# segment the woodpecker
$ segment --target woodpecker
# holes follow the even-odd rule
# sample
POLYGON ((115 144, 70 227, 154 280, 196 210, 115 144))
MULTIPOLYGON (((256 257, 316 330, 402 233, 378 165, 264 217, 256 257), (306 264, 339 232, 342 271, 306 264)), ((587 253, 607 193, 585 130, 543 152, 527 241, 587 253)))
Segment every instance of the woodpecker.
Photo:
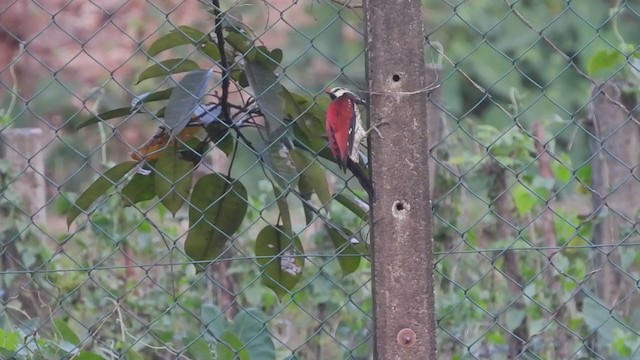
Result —
POLYGON ((359 149, 362 141, 372 129, 379 133, 375 126, 369 130, 365 130, 363 126, 358 105, 366 105, 365 101, 353 92, 347 89, 338 87, 324 90, 329 95, 332 100, 327 109, 326 124, 326 130, 329 140, 330 149, 340 169, 346 172, 348 168, 359 181, 363 188, 368 192, 370 197, 373 197, 373 189, 371 183, 358 164, 359 162, 359 149))

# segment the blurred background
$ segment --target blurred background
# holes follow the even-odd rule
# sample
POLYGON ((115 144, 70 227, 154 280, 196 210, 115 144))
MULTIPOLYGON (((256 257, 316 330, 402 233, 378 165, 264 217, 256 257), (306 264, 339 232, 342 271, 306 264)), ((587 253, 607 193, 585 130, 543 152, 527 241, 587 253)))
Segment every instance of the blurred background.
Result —
MULTIPOLYGON (((637 113, 640 60, 640 0, 425 0, 425 59, 438 80, 428 99, 439 115, 430 120, 431 132, 438 352, 443 359, 573 358, 640 359, 639 267, 637 218, 640 196, 636 168, 640 158, 637 113), (602 83, 610 86, 603 96, 597 90, 602 83)), ((367 359, 373 357, 370 262, 363 255, 347 276, 322 225, 305 225, 303 215, 294 215, 294 225, 305 245, 306 270, 294 293, 284 301, 259 283, 261 270, 252 257, 256 219, 269 218, 273 199, 268 183, 258 180, 254 156, 240 150, 235 176, 256 180, 246 183, 251 206, 231 257, 204 274, 195 274, 185 255, 174 250, 188 225, 185 213, 173 217, 163 208, 122 208, 117 196, 104 200, 86 225, 66 227, 65 214, 73 200, 111 163, 121 162, 157 131, 158 121, 145 113, 76 131, 75 126, 94 114, 130 105, 133 98, 172 82, 168 79, 138 82, 139 73, 158 61, 178 57, 193 59, 206 69, 213 63, 190 49, 178 48, 151 58, 146 53, 153 41, 184 24, 209 33, 215 26, 205 4, 195 0, 0 0, 0 135, 17 128, 39 127, 38 148, 21 161, 41 161, 44 198, 35 215, 26 210, 14 189, 22 180, 1 162, 0 237, 16 245, 15 253, 3 250, 2 273, 3 315, 0 319, 0 347, 21 358, 46 358, 63 354, 96 358, 199 358, 217 343, 200 330, 223 312, 229 320, 228 326, 240 332, 243 326, 230 320, 250 313, 261 344, 249 346, 252 359, 367 359)), ((354 0, 223 1, 222 9, 234 9, 268 49, 282 48, 281 81, 291 91, 320 98, 325 87, 340 85, 366 92, 362 4, 354 0)), ((367 241, 368 225, 348 210, 334 207, 331 218, 340 226, 355 228, 361 241, 367 241)), ((332 190, 342 187, 344 179, 329 165, 328 182, 332 190)), ((213 169, 226 169, 226 157, 212 153, 213 169)))

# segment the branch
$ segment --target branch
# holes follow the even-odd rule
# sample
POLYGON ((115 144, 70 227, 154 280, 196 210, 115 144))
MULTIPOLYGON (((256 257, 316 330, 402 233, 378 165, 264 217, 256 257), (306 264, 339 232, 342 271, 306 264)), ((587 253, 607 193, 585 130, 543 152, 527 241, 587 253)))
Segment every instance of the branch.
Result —
POLYGON ((215 24, 215 32, 217 40, 216 42, 220 53, 220 66, 222 69, 222 94, 220 98, 220 105, 222 108, 222 112, 225 122, 230 123, 230 116, 228 100, 230 81, 227 61, 225 49, 225 40, 223 34, 221 13, 220 0, 212 0, 213 10, 215 18, 214 22, 215 24))
MULTIPOLYGON (((220 106, 222 107, 222 114, 225 122, 230 125, 232 124, 230 113, 230 105, 228 101, 230 83, 228 66, 225 49, 225 42, 223 34, 221 13, 220 0, 211 0, 213 7, 213 11, 215 18, 215 32, 217 41, 216 41, 220 54, 220 66, 222 69, 222 93, 219 99, 220 106)), ((236 132, 236 134, 245 144, 247 146, 259 156, 261 156, 252 144, 240 130, 240 129, 235 126, 231 128, 236 132)))
MULTIPOLYGON (((540 229, 545 240, 546 246, 550 249, 547 253, 549 263, 557 272, 545 272, 552 302, 552 309, 557 309, 553 315, 556 322, 562 324, 566 322, 566 305, 562 300, 562 292, 560 275, 562 272, 556 266, 553 261, 553 257, 558 251, 552 249, 558 245, 555 227, 554 213, 552 209, 555 199, 550 199, 542 213, 540 220, 540 229)), ((533 133, 535 137, 535 147, 538 154, 540 174, 544 179, 553 179, 553 174, 551 166, 551 157, 545 147, 545 137, 544 124, 540 122, 536 122, 533 126, 533 133)), ((559 358, 566 358, 570 357, 570 340, 563 326, 558 326, 552 339, 555 353, 559 358)))
MULTIPOLYGON (((489 191, 489 195, 492 200, 491 206, 495 215, 495 224, 494 226, 496 238, 504 240, 511 238, 514 225, 514 221, 512 219, 513 207, 507 182, 507 174, 505 169, 495 162, 492 162, 487 165, 487 170, 494 182, 489 191)), ((511 304, 510 309, 524 311, 526 304, 519 298, 522 294, 525 281, 521 272, 518 254, 514 250, 506 249, 501 254, 504 258, 503 268, 502 271, 508 283, 508 287, 512 297, 516 300, 511 304)), ((526 354, 530 341, 528 322, 528 317, 524 316, 520 323, 509 333, 509 347, 508 345, 509 358, 518 358, 520 354, 526 354)))
MULTIPOLYGON (((215 18, 214 22, 215 26, 214 29, 217 39, 216 43, 220 54, 220 66, 222 70, 222 94, 219 98, 219 103, 222 110, 222 115, 225 123, 231 126, 232 122, 230 114, 230 107, 232 106, 228 101, 230 83, 229 72, 225 49, 225 40, 223 34, 220 0, 212 0, 213 10, 215 18)), ((235 296, 233 291, 234 285, 233 277, 226 276, 226 270, 228 270, 228 264, 218 263, 211 267, 212 276, 215 276, 216 270, 222 278, 215 283, 224 285, 219 286, 217 290, 218 299, 222 306, 223 311, 229 310, 229 315, 237 314, 237 309, 233 306, 235 302, 235 296)), ((237 156, 238 142, 237 140, 234 145, 233 153, 226 176, 230 177, 231 171, 237 156)), ((242 134, 238 128, 233 127, 239 136, 242 134)))

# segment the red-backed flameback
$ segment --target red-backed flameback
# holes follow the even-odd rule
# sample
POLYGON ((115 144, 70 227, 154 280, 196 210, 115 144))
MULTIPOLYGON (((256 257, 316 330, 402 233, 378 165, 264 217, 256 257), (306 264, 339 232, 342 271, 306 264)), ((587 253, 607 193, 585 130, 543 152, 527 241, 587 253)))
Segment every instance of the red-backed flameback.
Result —
MULTIPOLYGON (((326 130, 328 137, 331 151, 338 165, 343 171, 350 170, 358 180, 363 188, 368 192, 370 199, 374 194, 373 189, 370 181, 359 165, 359 150, 362 140, 366 138, 369 132, 363 126, 358 105, 363 105, 366 103, 362 99, 353 92, 347 89, 336 87, 324 91, 333 99, 327 109, 326 124, 326 130)), ((377 131, 375 127, 370 128, 377 131)))

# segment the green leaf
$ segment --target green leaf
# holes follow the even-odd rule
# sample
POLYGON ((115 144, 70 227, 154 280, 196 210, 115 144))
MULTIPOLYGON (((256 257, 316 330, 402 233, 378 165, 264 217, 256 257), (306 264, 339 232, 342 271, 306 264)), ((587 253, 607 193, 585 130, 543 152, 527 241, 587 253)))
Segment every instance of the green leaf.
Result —
POLYGON ((275 348, 267 327, 267 320, 265 315, 262 311, 252 308, 241 309, 235 317, 232 322, 229 322, 219 309, 214 304, 204 304, 201 308, 201 321, 205 326, 207 330, 204 336, 205 340, 211 343, 216 343, 221 339, 226 331, 229 331, 236 335, 245 345, 251 359, 275 359, 275 348))
POLYGON ((326 136, 325 127, 325 121, 326 111, 331 99, 327 96, 321 96, 314 99, 313 97, 288 91, 283 87, 280 94, 285 103, 285 111, 287 116, 297 123, 301 124, 307 135, 326 136))
POLYGON ((193 162, 182 159, 176 151, 175 147, 169 146, 158 160, 155 166, 155 179, 154 184, 155 192, 164 206, 175 216, 189 195, 189 191, 191 188, 193 174, 192 170, 194 166, 193 162))
POLYGON ((554 188, 556 181, 554 178, 548 178, 540 176, 535 176, 531 183, 531 191, 535 193, 544 197, 548 196, 549 191, 550 191, 554 188))
POLYGON ((94 116, 88 119, 83 121, 76 126, 76 131, 84 127, 107 120, 109 120, 129 115, 135 112, 129 107, 122 107, 124 108, 119 108, 107 111, 94 116))
POLYGON ((217 353, 216 360, 250 360, 251 358, 247 349, 242 341, 235 335, 231 331, 227 331, 222 334, 220 343, 218 343, 217 349, 217 353))
POLYGON ((79 196, 74 205, 69 210, 67 213, 67 224, 69 227, 81 212, 86 212, 93 203, 115 184, 116 184, 138 164, 134 161, 128 161, 116 165, 108 170, 96 180, 79 196))
POLYGON ((310 158, 305 154, 297 150, 293 150, 291 154, 297 169, 301 173, 298 182, 298 187, 302 201, 306 224, 310 224, 314 219, 314 215, 317 211, 314 207, 310 200, 315 192, 322 203, 322 207, 328 205, 331 199, 331 195, 325 175, 324 171, 317 161, 310 158))
POLYGON ((613 49, 607 50, 608 49, 603 49, 596 52, 589 60, 587 66, 587 72, 590 76, 594 76, 609 70, 616 68, 615 70, 621 66, 625 61, 625 56, 617 50, 613 49))
POLYGON ((56 330, 60 335, 64 341, 68 342, 76 346, 80 346, 81 342, 79 338, 63 319, 57 318, 52 321, 56 330))
POLYGON ((204 95, 206 91, 207 85, 213 74, 213 69, 207 70, 196 70, 187 74, 181 79, 169 98, 164 115, 164 121, 171 129, 171 136, 174 137, 183 130, 190 120, 193 113, 199 105, 201 99, 204 95))
MULTIPOLYGON (((278 78, 273 71, 278 65, 282 58, 282 51, 278 49, 271 53, 265 46, 254 47, 254 42, 245 35, 233 28, 226 38, 227 42, 238 51, 245 53, 244 75, 252 89, 258 105, 266 120, 264 129, 260 129, 261 139, 254 143, 259 154, 266 167, 268 177, 283 190, 287 189, 291 181, 295 179, 297 174, 288 153, 288 148, 283 142, 287 130, 283 112, 284 102, 280 94, 283 89, 278 78)), ((237 79, 241 80, 242 74, 239 74, 237 79)))
POLYGON ((205 153, 210 149, 211 145, 208 141, 204 142, 203 140, 196 136, 184 142, 180 141, 178 145, 178 151, 181 159, 192 162, 195 166, 200 163, 205 153))
POLYGON ((561 161, 552 161, 551 168, 553 173, 556 179, 558 179, 561 183, 566 184, 570 182, 573 177, 573 172, 571 168, 570 170, 571 164, 571 159, 569 155, 564 153, 559 156, 561 161))
POLYGON ((179 46, 191 44, 199 44, 207 41, 208 39, 207 35, 200 31, 190 26, 180 26, 166 34, 162 36, 152 43, 147 52, 149 56, 153 57, 162 52, 179 46))
POLYGON ((335 200, 344 206, 361 219, 367 222, 369 218, 369 214, 368 205, 364 201, 354 198, 352 199, 342 194, 335 195, 335 200))
POLYGON ((615 340, 616 333, 624 332, 629 328, 625 325, 625 321, 621 319, 610 311, 608 307, 604 304, 593 294, 587 291, 587 296, 584 297, 583 308, 582 312, 586 324, 592 331, 596 331, 607 344, 615 340))
POLYGON ((318 104, 324 97, 318 98, 315 102, 313 98, 290 92, 283 88, 280 94, 285 104, 284 107, 285 116, 292 120, 295 146, 306 150, 310 152, 315 156, 316 154, 330 161, 335 161, 327 145, 327 139, 325 129, 325 118, 326 108, 318 104))
POLYGON ((279 191, 277 187, 273 186, 274 195, 279 211, 280 220, 282 223, 282 229, 289 237, 293 237, 293 230, 289 208, 287 200, 285 195, 279 191))
POLYGON ((303 182, 311 188, 312 188, 320 200, 324 205, 328 204, 332 198, 323 168, 318 161, 309 157, 300 151, 295 149, 290 152, 298 172, 300 173, 300 177, 298 185, 303 182))
POLYGON ((293 121, 296 121, 304 113, 300 103, 294 98, 293 93, 287 90, 286 88, 282 87, 280 95, 282 97, 284 104, 284 108, 283 108, 285 116, 289 118, 293 121))
POLYGON ((576 177, 579 181, 582 184, 586 186, 592 186, 592 178, 593 173, 592 164, 586 164, 579 168, 576 172, 576 177))
POLYGON ((283 88, 280 84, 276 75, 265 65, 258 61, 247 61, 245 67, 247 79, 253 91, 258 105, 266 120, 264 129, 260 128, 261 139, 255 143, 258 152, 262 154, 261 158, 265 163, 268 175, 282 190, 286 190, 291 182, 296 178, 297 174, 288 149, 283 142, 287 129, 284 119, 284 102, 280 94, 283 88))
POLYGON ((332 154, 327 144, 327 139, 322 137, 311 135, 309 136, 303 132, 302 128, 297 121, 294 125, 294 134, 295 138, 293 140, 294 146, 298 148, 303 149, 310 153, 315 157, 320 157, 325 159, 331 162, 335 162, 335 159, 332 154))
POLYGON ((585 321, 589 328, 595 330, 600 329, 608 321, 611 316, 609 311, 599 300, 594 300, 590 299, 583 304, 587 306, 583 310, 585 321), (588 309, 588 313, 584 312, 588 309))
POLYGON ((231 78, 239 85, 244 88, 250 86, 246 77, 246 73, 241 69, 234 69, 231 73, 231 78))
POLYGON ((139 77, 136 83, 137 84, 145 80, 157 77, 166 76, 173 74, 197 70, 199 69, 199 65, 195 61, 187 59, 181 59, 171 59, 162 61, 149 67, 142 72, 139 77))
MULTIPOLYGON (((75 360, 104 360, 105 358, 93 352, 86 351, 82 351, 76 356, 72 358, 75 360)), ((127 352, 127 355, 129 355, 129 352, 127 352)))
MULTIPOLYGON (((219 15, 223 18, 221 23, 224 29, 229 31, 231 33, 243 33, 247 34, 252 33, 252 29, 243 23, 243 19, 242 12, 236 7, 232 7, 219 15)), ((215 13, 212 10, 209 11, 213 14, 215 13)))
POLYGON ((275 140, 270 145, 266 144, 267 148, 265 153, 264 160, 267 167, 266 172, 270 179, 275 181, 274 185, 284 191, 288 191, 290 186, 295 186, 298 179, 298 173, 290 153, 291 151, 283 142, 275 140))
POLYGON ((624 358, 629 358, 635 353, 634 349, 636 349, 637 345, 636 338, 623 333, 619 333, 617 338, 612 342, 611 346, 616 352, 616 353, 624 358), (633 344, 633 349, 628 345, 633 344))
POLYGON ((189 332, 188 336, 183 338, 183 342, 190 344, 186 349, 186 352, 191 355, 193 359, 214 360, 213 355, 211 350, 208 344, 200 335, 193 332, 189 332))
MULTIPOLYGON (((215 62, 216 62, 220 61, 221 57, 219 49, 216 45, 209 43, 205 43, 207 44, 201 44, 198 46, 198 50, 205 55, 211 60, 215 62)), ((227 55, 227 58, 233 58, 232 54, 229 53, 225 51, 227 55)))
POLYGON ((258 262, 261 266, 261 276, 263 284, 274 291, 280 300, 293 289, 300 279, 303 273, 305 260, 301 255, 305 254, 301 243, 299 237, 289 238, 281 227, 267 226, 260 231, 256 240, 255 247, 255 252, 258 262))
POLYGON ((215 122, 208 125, 206 129, 209 136, 214 145, 228 156, 230 155, 234 148, 235 144, 235 139, 229 132, 229 127, 225 124, 219 122, 215 122))
POLYGON ((255 61, 247 61, 245 68, 247 79, 254 92, 256 100, 266 119, 267 133, 270 136, 281 134, 282 128, 285 123, 283 119, 284 115, 284 102, 280 94, 283 88, 280 84, 278 79, 274 72, 267 68, 263 63, 255 61))
POLYGON ((302 198, 301 202, 302 202, 306 225, 310 225, 314 221, 315 209, 311 203, 311 198, 314 192, 314 190, 310 183, 306 182, 301 179, 298 183, 298 188, 300 197, 302 198))
POLYGON ((125 208, 143 201, 151 200, 156 196, 155 187, 155 174, 153 171, 150 175, 145 175, 138 173, 134 174, 130 181, 124 186, 121 192, 125 208))
POLYGON ((344 276, 345 276, 357 270, 361 261, 361 254, 353 245, 350 239, 354 236, 351 232, 344 228, 341 228, 342 232, 347 235, 347 237, 343 236, 340 232, 330 227, 325 225, 325 228, 330 237, 335 248, 336 255, 344 276))
POLYGON ((265 46, 259 46, 253 48, 249 51, 245 57, 248 61, 255 62, 259 62, 266 66, 270 71, 275 71, 278 67, 283 58, 283 53, 281 49, 274 49, 273 51, 269 51, 265 46))
POLYGON ((514 331, 517 327, 521 325, 526 316, 526 312, 524 310, 516 309, 509 309, 502 314, 501 317, 504 317, 505 327, 508 331, 514 331))
POLYGON ((209 339, 206 341, 217 341, 221 338, 222 334, 229 326, 228 322, 225 316, 215 305, 211 304, 203 304, 201 307, 200 319, 205 328, 206 328, 205 339, 209 339))
POLYGON ((283 57, 283 52, 281 49, 277 48, 270 51, 270 60, 277 65, 282 63, 283 57))
POLYGON ((293 92, 292 95, 300 105, 301 108, 305 110, 308 115, 305 119, 305 125, 313 134, 325 136, 325 124, 326 110, 331 102, 330 97, 325 95, 314 98, 310 96, 304 96, 293 92))
POLYGON ((133 112, 138 110, 143 104, 156 101, 165 100, 169 98, 174 88, 175 87, 170 87, 170 88, 153 92, 143 94, 139 96, 134 97, 131 103, 131 111, 133 112))
POLYGON ((127 360, 144 360, 145 358, 142 354, 137 351, 136 352, 133 348, 134 345, 126 342, 120 343, 122 342, 117 342, 115 346, 119 346, 120 349, 128 349, 124 354, 124 358, 127 360))
POLYGON ((233 332, 245 345, 251 359, 275 359, 275 347, 272 339, 268 331, 267 320, 263 312, 257 309, 250 308, 248 309, 241 309, 235 317, 231 325, 233 332))
POLYGON ((511 191, 516 209, 519 215, 524 215, 530 213, 535 207, 539 201, 538 197, 530 190, 525 186, 519 183, 517 183, 511 190, 511 191))
POLYGON ((226 42, 232 47, 239 52, 244 54, 249 52, 253 45, 253 41, 245 35, 238 32, 230 32, 225 38, 226 42))
MULTIPOLYGON (((491 331, 485 335, 486 339, 487 342, 495 346, 496 345, 503 345, 507 343, 503 333, 493 330, 495 331, 491 331)), ((463 358, 459 358, 458 360, 462 359, 463 358)))
POLYGON ((154 56, 166 50, 181 46, 190 44, 196 46, 197 49, 212 60, 216 62, 220 60, 220 53, 218 47, 210 42, 208 36, 197 29, 187 26, 179 26, 179 27, 158 39, 152 44, 148 51, 149 56, 154 56))
POLYGON ((570 271, 572 266, 571 261, 568 257, 561 254, 562 253, 558 253, 553 256, 552 261, 554 267, 559 270, 563 273, 566 273, 570 271))
MULTIPOLYGON (((242 223, 248 207, 246 189, 239 181, 214 173, 202 177, 196 184, 193 189, 189 213, 190 230, 185 241, 185 253, 196 261, 213 260, 220 256, 226 243, 238 229, 242 223)), ((201 265, 197 265, 197 270, 201 271, 205 268, 201 265)))
POLYGON ((12 352, 16 352, 20 344, 21 336, 16 332, 10 332, 0 328, 0 347, 7 349, 12 352))

